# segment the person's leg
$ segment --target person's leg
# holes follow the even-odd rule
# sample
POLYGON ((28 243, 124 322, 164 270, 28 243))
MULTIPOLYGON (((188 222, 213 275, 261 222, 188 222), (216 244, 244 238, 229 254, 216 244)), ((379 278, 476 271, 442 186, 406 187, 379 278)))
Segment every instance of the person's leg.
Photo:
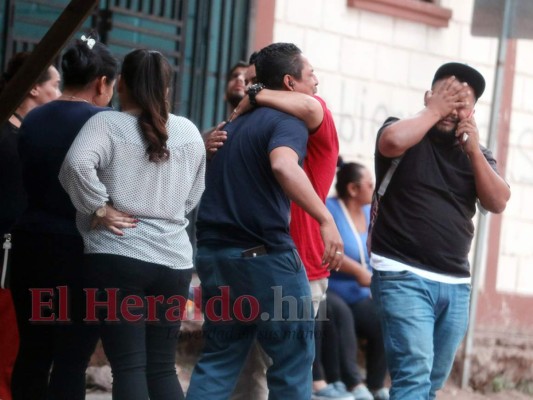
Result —
MULTIPOLYGON (((328 310, 328 314, 330 318, 330 323, 333 323, 337 339, 330 343, 336 343, 338 358, 338 364, 342 380, 351 391, 356 386, 363 382, 357 363, 357 338, 354 327, 354 319, 351 311, 349 307, 339 296, 329 290, 327 296, 328 310)), ((333 377, 328 376, 328 380, 333 377)))
POLYGON ((62 327, 58 333, 61 343, 57 348, 54 358, 52 371, 50 375, 48 394, 47 400, 85 400, 86 385, 85 372, 100 335, 98 326, 94 325, 85 325, 74 322, 75 325, 62 327))
POLYGON ((358 336, 366 338, 367 342, 366 349, 366 367, 367 371, 366 382, 368 387, 373 391, 380 389, 384 386, 384 382, 387 370, 383 341, 383 337, 377 308, 372 299, 368 298, 350 305, 356 322, 356 331, 358 336))
MULTIPOLYGON (((340 362, 341 358, 346 357, 344 353, 349 350, 342 348, 342 340, 336 326, 336 318, 338 317, 331 308, 330 295, 328 294, 326 299, 320 303, 319 309, 318 313, 324 317, 315 319, 315 359, 313 365, 313 399, 342 399, 353 400, 353 395, 347 392, 346 387, 342 380, 340 362), (318 389, 317 382, 324 382, 323 386, 318 389), (322 311, 326 308, 326 312, 322 311)), ((347 309, 350 319, 352 314, 347 309)), ((355 340, 355 334, 352 339, 355 340)))
POLYGON ((393 272, 374 271, 371 286, 373 298, 380 313, 385 351, 392 382, 390 400, 419 399, 427 399, 431 389, 430 376, 433 361, 433 336, 435 320, 434 306, 436 289, 434 283, 407 271, 393 272))
POLYGON ((240 372, 251 345, 255 338, 257 327, 253 324, 244 324, 235 318, 233 311, 234 300, 242 293, 253 294, 253 288, 250 281, 248 268, 235 265, 235 261, 241 261, 241 249, 232 249, 199 247, 196 259, 197 272, 201 282, 202 300, 204 315, 204 323, 202 328, 204 343, 201 357, 194 368, 186 398, 190 400, 224 400, 228 399, 235 386, 240 372))
POLYGON ((267 372, 267 379, 269 390, 269 399, 273 400, 284 399, 309 399, 311 395, 312 376, 311 369, 314 356, 314 320, 311 308, 311 293, 304 267, 296 251, 287 251, 259 258, 254 262, 255 266, 253 286, 261 307, 261 319, 259 323, 258 340, 265 351, 271 358, 273 363, 267 372))
POLYGON ((325 300, 328 281, 327 278, 309 281, 312 299, 313 308, 315 319, 314 339, 315 345, 315 358, 313 362, 312 372, 313 378, 313 384, 312 389, 314 394, 319 393, 325 390, 335 392, 335 390, 330 390, 326 381, 326 377, 322 362, 322 337, 324 333, 323 330, 328 328, 325 325, 329 322, 327 312, 325 300))
POLYGON ((10 289, 0 289, 0 326, 3 328, 0 328, 0 399, 11 400, 11 379, 13 368, 17 355, 19 343, 19 338, 15 311, 10 289))
POLYGON ((146 285, 150 285, 154 278, 154 270, 153 265, 147 266, 145 262, 121 256, 106 254, 90 254, 85 256, 84 272, 86 279, 87 288, 99 288, 98 296, 95 300, 100 302, 108 301, 108 305, 98 308, 97 304, 92 299, 92 295, 88 292, 87 317, 90 318, 93 310, 100 311, 98 316, 102 319, 100 329, 103 347, 111 366, 113 377, 113 386, 112 391, 114 400, 145 400, 149 397, 146 373, 147 358, 146 353, 146 324, 144 320, 146 314, 145 303, 140 307, 132 309, 130 313, 141 317, 138 322, 132 322, 135 317, 126 315, 120 306, 123 299, 127 296, 136 296, 144 299, 146 285), (117 295, 113 301, 113 293, 117 295))
POLYGON ((146 331, 147 365, 146 371, 150 400, 180 400, 184 398, 183 392, 177 377, 175 365, 178 335, 168 334, 172 332, 179 332, 181 321, 184 316, 190 281, 191 281, 192 269, 180 270, 174 270, 164 266, 158 266, 154 274, 158 273, 158 278, 147 291, 147 295, 156 298, 160 296, 165 300, 162 304, 158 304, 154 314, 159 321, 148 321, 146 331), (177 301, 166 302, 172 298, 177 301))
MULTIPOLYGON (((86 387, 85 372, 99 337, 99 328, 97 324, 85 324, 83 320, 85 316, 85 293, 83 289, 83 243, 81 238, 71 239, 64 238, 59 242, 70 248, 77 246, 79 250, 76 255, 71 257, 71 261, 64 263, 63 270, 61 274, 63 280, 68 286, 68 297, 70 322, 58 326, 56 351, 54 355, 53 365, 51 373, 47 400, 85 400, 86 387)), ((58 258, 64 258, 64 255, 58 255, 58 258)))
POLYGON ((266 378, 266 373, 268 368, 271 364, 271 360, 261 347, 257 340, 254 340, 247 357, 234 390, 229 400, 246 400, 251 399, 264 400, 268 400, 268 388, 266 378))
POLYGON ((442 388, 451 370, 457 349, 464 337, 468 325, 470 297, 470 285, 464 284, 453 285, 440 283, 440 292, 439 301, 436 305, 436 313, 437 317, 435 325, 434 336, 434 356, 433 365, 431 373, 431 389, 429 399, 431 400, 435 399, 437 390, 442 388))
MULTIPOLYGON (((325 335, 327 326, 331 322, 328 320, 324 320, 316 319, 315 322, 314 336, 315 340, 315 356, 312 368, 313 382, 322 381, 326 382, 325 368, 325 364, 326 358, 323 359, 322 354, 322 342, 331 338, 325 335)), ((319 309, 326 307, 326 300, 320 302, 319 309)), ((330 352, 329 348, 327 352, 330 352)), ((340 372, 339 375, 340 378, 340 372)))
MULTIPOLYGON (((58 261, 55 251, 62 242, 56 240, 52 235, 38 234, 18 231, 13 234, 11 289, 16 313, 20 341, 19 350, 13 371, 11 387, 13 399, 45 399, 48 386, 49 373, 53 360, 57 335, 57 324, 53 321, 43 321, 47 318, 55 319, 52 314, 58 310, 57 303, 59 293, 55 289, 58 283, 58 261), (32 309, 32 293, 29 289, 43 289, 51 292, 33 292, 43 306, 32 309), (50 300, 52 307, 44 304, 50 300)), ((78 253, 79 249, 66 247, 64 251, 78 253)))

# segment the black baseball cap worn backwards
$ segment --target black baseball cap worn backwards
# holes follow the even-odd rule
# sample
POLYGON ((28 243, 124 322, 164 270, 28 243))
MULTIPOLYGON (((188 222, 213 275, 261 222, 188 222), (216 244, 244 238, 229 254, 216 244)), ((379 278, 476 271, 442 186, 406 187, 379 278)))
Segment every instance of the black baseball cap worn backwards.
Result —
POLYGON ((465 82, 473 88, 476 100, 480 98, 485 89, 485 80, 479 71, 465 64, 455 62, 451 62, 445 64, 438 68, 433 78, 432 85, 437 81, 443 78, 454 76, 461 82, 465 82))

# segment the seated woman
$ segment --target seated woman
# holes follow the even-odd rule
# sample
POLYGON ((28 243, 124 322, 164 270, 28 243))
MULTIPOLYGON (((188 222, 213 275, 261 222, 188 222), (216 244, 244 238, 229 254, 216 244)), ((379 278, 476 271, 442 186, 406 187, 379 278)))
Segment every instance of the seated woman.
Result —
POLYGON ((312 400, 346 400, 375 400, 365 384, 357 362, 357 356, 358 347, 353 316, 349 306, 341 299, 332 292, 328 292, 327 298, 320 303, 318 316, 315 322, 315 333, 316 353, 313 365, 313 379, 326 381, 330 383, 324 388, 313 393, 312 400))
POLYGON ((326 204, 333 216, 345 244, 345 254, 343 262, 338 272, 332 272, 329 282, 328 291, 328 299, 338 295, 350 308, 353 316, 357 336, 366 339, 366 384, 376 400, 385 400, 389 398, 388 391, 384 386, 384 381, 386 373, 386 365, 380 321, 377 315, 376 307, 371 298, 369 288, 370 276, 369 256, 366 249, 367 228, 369 223, 370 207, 374 185, 370 171, 362 165, 357 163, 344 163, 340 160, 336 183, 337 198, 329 198, 326 204))
POLYGON ((83 127, 68 153, 60 173, 60 180, 77 210, 77 226, 84 240, 85 256, 83 272, 85 287, 99 289, 100 299, 95 291, 88 292, 88 319, 97 319, 96 308, 105 312, 100 317, 105 319, 100 326, 101 339, 113 373, 113 400, 174 400, 184 398, 176 373, 175 358, 179 328, 187 299, 192 270, 192 248, 185 229, 188 223, 185 217, 197 204, 204 189, 205 157, 204 143, 196 126, 187 119, 170 114, 168 98, 172 74, 171 66, 160 52, 145 50, 134 50, 125 56, 117 88, 122 110, 102 112, 90 119, 83 127), (114 305, 103 309, 96 305, 95 301, 106 301, 108 295, 114 305))

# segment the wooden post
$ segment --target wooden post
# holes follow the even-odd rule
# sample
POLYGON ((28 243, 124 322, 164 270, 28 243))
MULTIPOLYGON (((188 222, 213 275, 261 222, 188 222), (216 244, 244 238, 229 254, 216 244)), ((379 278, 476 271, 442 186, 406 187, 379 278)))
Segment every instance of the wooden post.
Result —
POLYGON ((17 73, 8 83, 0 95, 0 125, 4 123, 14 112, 34 85, 43 71, 50 65, 70 38, 76 32, 98 4, 100 0, 72 0, 35 48, 30 56, 21 67, 17 73))

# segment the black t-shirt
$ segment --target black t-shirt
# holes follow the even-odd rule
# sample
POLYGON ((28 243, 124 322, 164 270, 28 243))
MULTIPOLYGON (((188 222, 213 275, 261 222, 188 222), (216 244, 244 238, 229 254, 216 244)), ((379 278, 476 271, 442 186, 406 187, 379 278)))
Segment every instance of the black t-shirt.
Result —
MULTIPOLYGON (((372 252, 429 271, 459 277, 466 277, 470 276, 468 258, 474 231, 472 219, 475 214, 477 196, 473 172, 469 158, 454 140, 443 140, 440 132, 432 130, 416 145, 405 152, 380 203, 378 215, 373 228, 372 239, 372 252)), ((375 160, 377 187, 387 171, 392 159, 382 156, 376 148, 375 160)), ((490 151, 480 146, 484 156, 495 171, 496 163, 490 151)), ((384 127, 395 122, 397 118, 390 118, 378 132, 378 139, 384 127)))
POLYGON ((66 101, 56 100, 34 109, 26 116, 20 130, 19 151, 22 163, 24 186, 28 196, 28 208, 16 224, 15 229, 35 232, 79 235, 75 223, 75 209, 71 202, 69 197, 60 184, 58 177, 59 171, 66 154, 79 131, 88 119, 99 112, 108 109, 81 102, 66 101))
POLYGON ((22 171, 18 151, 18 128, 7 120, 0 129, 0 235, 9 232, 13 224, 26 208, 26 196, 22 181, 22 171))
POLYGON ((265 107, 261 107, 238 118, 233 122, 225 126, 228 138, 224 145, 211 160, 206 175, 206 188, 200 204, 197 222, 197 233, 198 245, 221 245, 247 248, 262 244, 273 250, 294 248, 294 244, 290 236, 288 224, 290 209, 289 200, 276 180, 272 171, 269 156, 270 152, 278 147, 290 147, 297 153, 301 162, 305 155, 308 133, 303 122, 287 114, 265 107))

